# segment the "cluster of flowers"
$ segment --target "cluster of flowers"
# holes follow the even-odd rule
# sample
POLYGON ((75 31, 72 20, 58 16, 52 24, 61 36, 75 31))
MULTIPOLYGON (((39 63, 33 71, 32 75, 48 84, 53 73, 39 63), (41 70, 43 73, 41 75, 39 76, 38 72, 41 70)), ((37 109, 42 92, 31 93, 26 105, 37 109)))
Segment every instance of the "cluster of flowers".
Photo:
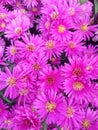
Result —
POLYGON ((98 85, 97 81, 98 77, 98 48, 90 44, 90 39, 94 38, 94 33, 98 31, 98 25, 94 24, 92 19, 93 13, 93 4, 89 1, 81 5, 79 0, 1 0, 0 7, 0 31, 2 36, 0 39, 0 63, 1 67, 0 74, 0 96, 3 92, 3 96, 0 100, 0 128, 11 130, 59 130, 57 129, 66 130, 98 130, 98 85), (9 101, 15 101, 13 105, 11 106, 8 105, 2 100, 3 98, 9 101), (64 59, 64 64, 62 62, 64 59))

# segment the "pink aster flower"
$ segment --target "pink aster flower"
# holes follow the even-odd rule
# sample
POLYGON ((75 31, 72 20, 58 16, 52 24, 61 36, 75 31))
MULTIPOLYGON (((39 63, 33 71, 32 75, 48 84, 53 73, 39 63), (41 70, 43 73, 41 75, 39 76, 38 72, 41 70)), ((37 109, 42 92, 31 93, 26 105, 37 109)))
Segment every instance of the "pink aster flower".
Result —
POLYGON ((84 52, 85 48, 83 45, 85 44, 81 41, 81 39, 77 37, 74 35, 73 34, 73 38, 65 42, 64 47, 66 54, 68 57, 76 56, 80 55, 84 52))
POLYGON ((55 21, 52 23, 50 31, 51 37, 55 39, 56 40, 61 41, 65 41, 70 39, 71 38, 71 34, 72 34, 70 30, 69 29, 73 28, 72 22, 70 18, 69 18, 68 22, 66 19, 68 18, 64 19, 59 19, 55 21))
POLYGON ((8 20, 9 22, 7 25, 5 33, 7 38, 11 38, 15 39, 19 38, 29 29, 30 25, 30 21, 28 17, 24 15, 22 15, 22 13, 18 11, 15 12, 14 10, 12 17, 14 19, 8 18, 7 22, 8 20))
POLYGON ((81 79, 82 80, 74 79, 65 79, 63 83, 65 92, 66 93, 68 94, 68 97, 74 99, 78 102, 78 101, 82 103, 84 100, 87 104, 87 102, 92 100, 93 98, 93 94, 94 96, 95 90, 93 85, 89 80, 81 79))
POLYGON ((29 60, 28 59, 28 58, 32 57, 36 57, 34 56, 37 55, 41 52, 43 53, 43 48, 41 48, 43 44, 43 42, 42 37, 41 37, 37 35, 36 36, 32 35, 28 36, 30 35, 26 34, 24 35, 26 36, 22 37, 23 41, 24 42, 18 41, 15 42, 15 46, 16 46, 21 58, 29 60))
POLYGON ((63 43, 61 42, 56 41, 58 40, 54 40, 50 38, 50 39, 45 40, 45 44, 43 45, 44 47, 45 57, 46 55, 47 59, 51 59, 53 57, 60 56, 60 55, 63 50, 63 43))
POLYGON ((69 0, 67 6, 66 10, 70 18, 71 17, 74 23, 74 21, 77 21, 81 19, 81 12, 82 10, 81 9, 80 2, 76 0, 69 0))
POLYGON ((86 39, 90 40, 90 36, 92 38, 94 36, 94 32, 98 29, 98 25, 90 25, 90 18, 86 17, 87 18, 84 18, 77 22, 79 23, 76 23, 75 28, 76 29, 75 34, 76 36, 81 38, 82 39, 86 41, 86 39))
POLYGON ((79 123, 79 128, 76 129, 89 130, 98 130, 98 110, 94 111, 89 108, 85 111, 85 110, 82 111, 83 117, 81 120, 80 125, 79 123))
POLYGON ((81 57, 75 56, 77 57, 69 58, 69 60, 70 64, 66 64, 65 67, 62 68, 62 73, 63 71, 62 75, 64 75, 64 78, 70 78, 68 79, 73 78, 80 79, 86 77, 84 78, 88 78, 88 76, 86 70, 87 69, 85 69, 88 64, 87 59, 88 61, 87 57, 81 57))
POLYGON ((5 89, 3 88, 7 87, 5 92, 4 95, 6 97, 8 97, 12 99, 16 98, 18 96, 18 92, 17 87, 19 85, 20 79, 23 75, 24 72, 20 72, 22 73, 18 72, 18 71, 16 67, 14 67, 13 70, 12 74, 11 71, 7 68, 6 67, 6 72, 4 72, 0 71, 0 90, 5 89))
POLYGON ((42 72, 39 74, 41 74, 39 78, 40 82, 39 80, 40 87, 41 85, 42 90, 46 91, 47 90, 51 90, 58 91, 58 90, 61 86, 62 79, 61 75, 61 71, 59 69, 57 70, 58 69, 52 70, 50 66, 46 66, 48 67, 43 68, 42 72))
POLYGON ((4 57, 3 56, 5 45, 5 43, 3 39, 1 37, 0 39, 0 58, 4 57))
POLYGON ((45 93, 41 92, 37 97, 35 100, 34 105, 34 107, 37 111, 41 119, 44 120, 46 119, 46 123, 48 124, 52 124, 52 123, 54 124, 58 122, 56 121, 60 118, 61 120, 61 116, 64 111, 65 104, 64 101, 64 96, 63 98, 62 94, 56 95, 58 94, 52 91, 51 92, 45 93))
POLYGON ((5 120, 7 113, 7 107, 0 98, 0 127, 1 129, 1 125, 4 120, 5 120))
POLYGON ((41 127, 40 119, 38 118, 37 113, 33 112, 30 106, 23 106, 25 107, 20 106, 19 108, 15 110, 15 115, 13 119, 13 126, 14 130, 39 130, 41 127))
POLYGON ((12 43, 13 44, 9 46, 6 48, 5 57, 6 55, 6 60, 8 60, 12 62, 13 62, 17 61, 18 57, 17 54, 18 54, 16 46, 12 43))
POLYGON ((61 125, 61 129, 64 130, 74 130, 77 125, 78 127, 80 120, 81 122, 82 115, 81 110, 80 112, 81 107, 76 101, 76 100, 71 99, 69 100, 68 101, 68 102, 65 107, 64 113, 64 117, 62 122, 61 125))

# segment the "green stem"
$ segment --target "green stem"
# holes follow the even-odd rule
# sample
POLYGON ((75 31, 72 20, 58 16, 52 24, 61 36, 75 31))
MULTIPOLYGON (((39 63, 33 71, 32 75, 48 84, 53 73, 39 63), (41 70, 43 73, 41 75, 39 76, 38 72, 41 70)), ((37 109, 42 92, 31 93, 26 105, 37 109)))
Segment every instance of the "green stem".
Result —
POLYGON ((94 0, 95 10, 95 15, 98 11, 98 1, 96 0, 94 0))
POLYGON ((83 4, 88 0, 80 0, 80 3, 83 4))
POLYGON ((47 130, 47 126, 45 122, 43 124, 44 130, 47 130))

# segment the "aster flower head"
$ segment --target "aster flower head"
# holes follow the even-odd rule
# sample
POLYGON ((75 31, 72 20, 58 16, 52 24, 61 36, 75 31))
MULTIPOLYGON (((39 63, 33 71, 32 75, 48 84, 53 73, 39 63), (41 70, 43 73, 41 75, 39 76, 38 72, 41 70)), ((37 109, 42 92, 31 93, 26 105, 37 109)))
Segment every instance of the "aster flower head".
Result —
POLYGON ((83 118, 82 118, 80 123, 79 126, 80 124, 79 128, 85 130, 97 130, 98 128, 98 111, 96 111, 98 110, 94 111, 89 108, 85 111, 83 110, 82 114, 83 112, 83 118))
POLYGON ((68 99, 68 100, 65 107, 64 116, 63 120, 61 124, 61 130, 68 130, 66 129, 71 130, 72 130, 76 128, 77 125, 78 127, 78 123, 81 121, 82 115, 82 114, 80 110, 81 108, 80 104, 77 103, 79 102, 75 102, 77 101, 72 99, 72 98, 70 99, 68 99))
POLYGON ((75 99, 78 103, 78 101, 82 103, 82 102, 86 102, 87 104, 88 101, 92 101, 94 93, 95 93, 95 89, 93 85, 89 80, 81 79, 82 80, 76 79, 65 79, 63 83, 64 87, 65 94, 66 93, 67 93, 69 98, 75 99))
POLYGON ((53 57, 60 56, 60 55, 63 50, 63 43, 59 42, 58 41, 53 39, 54 38, 49 38, 51 39, 45 40, 44 44, 45 42, 44 46, 45 56, 48 58, 46 59, 51 59, 53 57))
POLYGON ((70 57, 81 55, 84 51, 85 49, 84 45, 83 47, 84 44, 79 37, 76 37, 73 33, 73 35, 72 39, 66 41, 64 45, 64 49, 66 53, 67 56, 70 57))
POLYGON ((16 67, 13 68, 13 72, 11 74, 11 72, 6 66, 6 72, 2 72, 1 70, 0 75, 0 90, 5 89, 3 88, 7 87, 5 92, 4 95, 6 97, 8 97, 12 99, 16 98, 18 96, 17 87, 19 84, 20 80, 23 75, 24 72, 20 72, 22 73, 18 72, 18 71, 16 67))
POLYGON ((52 70, 50 66, 46 66, 48 67, 43 68, 42 73, 41 71, 39 79, 40 81, 39 82, 42 89, 43 90, 45 91, 50 90, 51 92, 51 90, 55 91, 59 91, 58 90, 61 86, 62 79, 61 75, 61 71, 58 69, 52 70))
POLYGON ((60 41, 61 40, 65 41, 71 38, 71 34, 72 34, 70 30, 69 29, 73 28, 72 22, 69 18, 69 21, 65 20, 68 18, 64 19, 59 19, 55 21, 52 23, 50 31, 51 37, 55 39, 56 40, 60 41))
POLYGON ((44 120, 46 119, 46 123, 48 124, 52 124, 53 122, 53 124, 57 123, 59 118, 61 119, 61 116, 64 111, 64 105, 65 107, 64 98, 62 95, 62 94, 57 95, 57 93, 53 91, 49 92, 49 90, 47 94, 43 92, 40 93, 37 97, 34 103, 34 107, 37 111, 41 119, 44 120))
POLYGON ((25 34, 23 38, 22 36, 23 42, 17 40, 15 43, 16 46, 21 58, 26 59, 28 59, 30 57, 35 57, 35 55, 38 55, 41 51, 43 54, 43 46, 42 48, 43 42, 42 37, 41 37, 37 35, 36 36, 32 35, 28 36, 28 34, 25 34))
POLYGON ((33 112, 31 107, 29 106, 20 106, 19 108, 15 110, 15 115, 13 119, 13 126, 14 130, 23 130, 21 129, 28 130, 39 130, 41 126, 40 120, 37 115, 38 114, 33 112))
POLYGON ((0 58, 2 58, 4 52, 5 44, 4 40, 1 38, 0 39, 0 58))
POLYGON ((77 22, 79 23, 76 23, 75 28, 76 29, 75 34, 76 36, 81 38, 81 39, 86 41, 86 39, 90 40, 90 37, 91 39, 94 35, 94 33, 97 29, 98 31, 98 25, 90 25, 90 18, 86 17, 87 18, 84 18, 77 22))
POLYGON ((18 11, 13 11, 13 15, 11 16, 10 14, 11 18, 8 18, 7 22, 8 21, 9 21, 7 25, 5 33, 7 38, 10 38, 15 39, 19 38, 23 35, 24 35, 25 32, 29 29, 30 25, 30 21, 28 17, 24 15, 22 15, 22 13, 18 11), (14 19, 11 19, 12 18, 14 19))

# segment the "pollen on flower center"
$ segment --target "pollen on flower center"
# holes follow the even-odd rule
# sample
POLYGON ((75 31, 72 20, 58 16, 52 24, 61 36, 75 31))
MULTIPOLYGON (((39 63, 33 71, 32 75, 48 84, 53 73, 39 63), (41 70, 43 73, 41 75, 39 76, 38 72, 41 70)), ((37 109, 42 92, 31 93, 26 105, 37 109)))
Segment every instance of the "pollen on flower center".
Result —
POLYGON ((4 13, 0 13, 0 17, 3 19, 7 18, 6 17, 6 14, 4 13))
POLYGON ((21 27, 17 27, 15 30, 16 35, 17 34, 21 34, 22 32, 22 28, 21 27))
POLYGON ((54 82, 54 78, 49 76, 47 79, 48 82, 51 86, 54 82))
POLYGON ((16 79, 13 77, 9 78, 7 80, 8 85, 13 86, 16 84, 16 79))
POLYGON ((70 15, 74 15, 75 13, 75 9, 72 7, 71 7, 68 9, 70 13, 70 15))
POLYGON ((26 46, 27 50, 28 50, 32 52, 34 51, 35 47, 33 44, 29 44, 26 46))
POLYGON ((72 49, 76 47, 75 43, 73 42, 69 42, 69 47, 72 49))
POLYGON ((68 118, 72 117, 74 113, 74 109, 72 107, 68 106, 67 109, 67 116, 68 118))
POLYGON ((84 24, 80 27, 82 31, 87 31, 88 30, 88 26, 85 24, 84 24))
POLYGON ((49 101, 46 105, 46 108, 49 112, 53 112, 55 110, 56 106, 56 104, 51 102, 50 104, 49 101))
POLYGON ((16 47, 14 46, 13 45, 10 49, 10 51, 11 55, 15 55, 16 53, 16 47))
POLYGON ((88 65, 86 68, 86 70, 91 71, 89 70, 93 70, 93 66, 92 65, 88 65))
POLYGON ((34 70, 40 70, 40 65, 37 63, 36 62, 33 66, 34 70))
POLYGON ((83 126, 86 130, 87 129, 90 127, 90 121, 86 119, 83 121, 83 126))
POLYGON ((61 25, 58 26, 58 32, 60 33, 64 33, 66 30, 65 26, 61 24, 61 25))
POLYGON ((78 77, 80 77, 82 75, 82 71, 81 68, 75 68, 73 72, 73 76, 74 75, 78 77))
POLYGON ((6 122, 9 126, 12 122, 11 120, 7 120, 6 122))
POLYGON ((32 9, 33 12, 37 12, 37 8, 35 7, 33 8, 32 9))
POLYGON ((55 45, 53 41, 51 40, 50 40, 46 43, 46 47, 49 49, 53 49, 55 45))
POLYGON ((50 22, 48 20, 45 24, 46 29, 49 29, 50 25, 50 22))
POLYGON ((1 24, 1 28, 5 28, 6 26, 6 25, 3 21, 1 24))
POLYGON ((73 87, 74 89, 79 91, 83 89, 84 87, 84 86, 81 82, 77 81, 75 83, 74 81, 73 87))
POLYGON ((51 15, 51 17, 53 20, 58 18, 59 17, 59 13, 57 12, 52 12, 51 15))

